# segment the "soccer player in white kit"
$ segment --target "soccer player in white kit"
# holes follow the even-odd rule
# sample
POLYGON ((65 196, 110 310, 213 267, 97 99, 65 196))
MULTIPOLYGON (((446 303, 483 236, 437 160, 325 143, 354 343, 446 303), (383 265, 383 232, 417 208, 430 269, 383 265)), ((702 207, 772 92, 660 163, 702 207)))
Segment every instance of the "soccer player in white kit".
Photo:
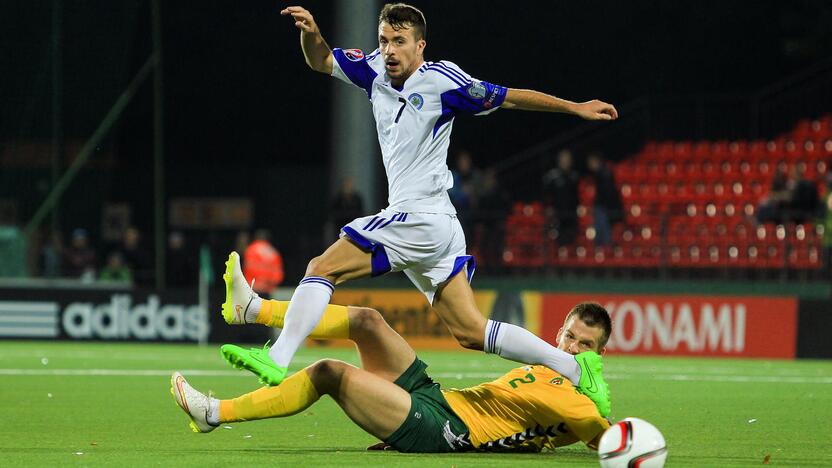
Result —
MULTIPOLYGON (((520 326, 485 319, 476 306, 469 282, 475 270, 474 257, 467 255, 464 234, 447 192, 454 184, 446 162, 453 120, 458 114, 486 114, 501 108, 575 114, 587 120, 614 120, 618 113, 612 105, 596 100, 578 104, 535 91, 508 88, 473 78, 453 63, 445 61, 425 62, 425 20, 419 9, 400 3, 385 5, 379 17, 379 49, 365 55, 360 49, 329 49, 309 11, 297 6, 285 8, 280 14, 291 15, 300 31, 301 47, 309 67, 363 89, 372 104, 389 190, 389 206, 376 215, 359 218, 343 226, 340 238, 320 256, 312 259, 289 304, 282 333, 270 349, 247 349, 225 344, 221 352, 232 365, 250 370, 269 386, 280 384, 297 349, 320 321, 336 285, 357 278, 380 275, 393 271, 403 271, 428 300, 461 345, 527 364, 543 364, 564 375, 597 404, 602 415, 609 414, 608 390, 602 376, 600 357, 592 351, 574 356, 557 349, 520 326)), ((254 323, 263 302, 249 287, 240 272, 239 257, 232 252, 225 276, 228 296, 222 310, 226 321, 233 324, 254 323)))

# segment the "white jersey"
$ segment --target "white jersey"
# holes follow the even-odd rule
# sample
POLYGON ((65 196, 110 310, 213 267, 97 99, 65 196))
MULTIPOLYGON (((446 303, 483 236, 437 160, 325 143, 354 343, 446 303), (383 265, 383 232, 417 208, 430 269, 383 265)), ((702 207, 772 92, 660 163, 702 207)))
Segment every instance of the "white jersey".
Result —
POLYGON ((333 49, 334 60, 332 76, 365 90, 372 104, 383 161, 388 181, 388 211, 456 214, 447 192, 453 185, 453 180, 446 161, 454 117, 459 114, 485 114, 496 110, 504 101, 507 88, 474 79, 454 64, 446 61, 426 62, 408 78, 400 89, 395 89, 386 73, 384 60, 378 49, 366 56, 358 49, 333 49))

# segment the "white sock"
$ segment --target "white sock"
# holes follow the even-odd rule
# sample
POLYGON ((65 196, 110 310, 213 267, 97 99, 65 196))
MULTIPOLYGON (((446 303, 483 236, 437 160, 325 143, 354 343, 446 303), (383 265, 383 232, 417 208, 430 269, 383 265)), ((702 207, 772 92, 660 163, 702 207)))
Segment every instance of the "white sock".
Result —
POLYGON ((319 323, 331 298, 334 287, 328 280, 318 277, 307 277, 302 280, 294 293, 285 315, 283 328, 278 338, 269 351, 269 355, 276 364, 281 367, 287 367, 291 361, 298 348, 319 323))
POLYGON ((525 329, 508 323, 488 320, 486 327, 484 346, 484 352, 496 354, 506 359, 528 364, 540 364, 556 371, 571 381, 574 385, 578 385, 581 374, 581 370, 574 356, 551 345, 532 333, 525 329))
POLYGON ((256 323, 256 320, 263 303, 263 299, 258 296, 254 296, 256 297, 252 298, 245 312, 245 318, 244 316, 245 323, 250 324, 256 323))
POLYGON ((220 412, 219 410, 220 402, 217 398, 209 397, 209 409, 207 415, 207 420, 208 424, 216 426, 219 425, 219 416, 220 412))

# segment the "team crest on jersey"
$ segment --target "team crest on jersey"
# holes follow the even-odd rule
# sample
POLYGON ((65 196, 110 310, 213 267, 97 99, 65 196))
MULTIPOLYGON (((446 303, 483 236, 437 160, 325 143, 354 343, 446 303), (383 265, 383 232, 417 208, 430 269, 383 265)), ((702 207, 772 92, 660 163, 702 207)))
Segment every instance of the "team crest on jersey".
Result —
POLYGON ((562 385, 563 381, 563 378, 561 377, 556 377, 551 380, 550 381, 551 384, 558 385, 562 385))
POLYGON ((421 95, 417 93, 414 93, 409 96, 408 95, 408 100, 417 110, 421 109, 424 103, 424 99, 421 95))
POLYGON ((344 49, 343 51, 346 57, 351 61, 355 62, 360 61, 364 59, 364 54, 362 50, 358 49, 344 49))
POLYGON ((484 85, 480 82, 475 80, 470 83, 467 89, 468 95, 476 99, 483 99, 486 94, 486 89, 484 85))

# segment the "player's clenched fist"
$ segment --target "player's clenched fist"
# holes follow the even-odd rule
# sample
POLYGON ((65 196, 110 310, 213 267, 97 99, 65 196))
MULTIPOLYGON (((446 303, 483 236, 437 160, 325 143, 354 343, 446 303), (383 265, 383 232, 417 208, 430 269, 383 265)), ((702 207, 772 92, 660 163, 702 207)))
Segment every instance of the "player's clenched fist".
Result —
POLYGON ((297 6, 291 6, 281 10, 281 15, 291 15, 295 22, 295 26, 307 33, 315 33, 319 32, 318 28, 311 13, 303 7, 297 6))
POLYGON ((597 100, 593 100, 587 102, 581 103, 576 106, 576 114, 582 118, 588 120, 614 120, 618 118, 618 113, 613 105, 597 100))

